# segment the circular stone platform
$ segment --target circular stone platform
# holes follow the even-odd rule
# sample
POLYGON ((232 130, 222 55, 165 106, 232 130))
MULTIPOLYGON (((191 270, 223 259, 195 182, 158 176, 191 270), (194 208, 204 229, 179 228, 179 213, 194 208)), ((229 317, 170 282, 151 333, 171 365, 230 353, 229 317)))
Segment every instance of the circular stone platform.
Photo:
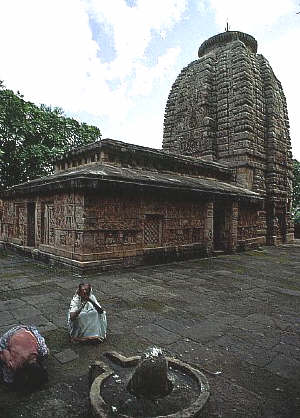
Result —
POLYGON ((205 375, 198 370, 174 358, 166 357, 168 364, 168 374, 173 383, 173 389, 171 393, 164 397, 155 401, 134 396, 127 391, 127 385, 131 375, 140 361, 141 357, 137 356, 127 358, 115 352, 110 352, 105 354, 109 364, 98 361, 94 363, 90 366, 90 399, 93 416, 97 417, 108 418, 116 417, 131 418, 155 417, 164 418, 187 418, 194 417, 204 406, 208 399, 210 394, 208 381, 205 375))

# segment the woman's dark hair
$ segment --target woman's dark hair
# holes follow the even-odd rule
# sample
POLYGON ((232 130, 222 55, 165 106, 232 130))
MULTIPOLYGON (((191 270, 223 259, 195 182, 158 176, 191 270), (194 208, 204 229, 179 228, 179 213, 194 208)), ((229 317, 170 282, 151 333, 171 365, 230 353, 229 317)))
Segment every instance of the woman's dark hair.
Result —
POLYGON ((43 365, 38 361, 32 363, 27 363, 21 368, 16 371, 14 379, 13 387, 16 391, 29 392, 37 389, 44 383, 48 381, 48 375, 47 371, 43 365))
POLYGON ((78 291, 79 293, 81 291, 81 287, 87 285, 88 285, 90 290, 91 290, 91 285, 87 283, 80 283, 78 287, 78 291))

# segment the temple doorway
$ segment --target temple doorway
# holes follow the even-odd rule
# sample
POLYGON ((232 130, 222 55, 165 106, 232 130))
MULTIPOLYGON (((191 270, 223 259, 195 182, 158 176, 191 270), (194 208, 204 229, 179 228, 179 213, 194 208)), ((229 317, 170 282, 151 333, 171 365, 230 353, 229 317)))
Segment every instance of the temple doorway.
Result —
POLYGON ((214 250, 225 250, 226 248, 226 230, 225 228, 226 210, 223 204, 218 203, 220 204, 214 206, 213 227, 213 240, 214 250))

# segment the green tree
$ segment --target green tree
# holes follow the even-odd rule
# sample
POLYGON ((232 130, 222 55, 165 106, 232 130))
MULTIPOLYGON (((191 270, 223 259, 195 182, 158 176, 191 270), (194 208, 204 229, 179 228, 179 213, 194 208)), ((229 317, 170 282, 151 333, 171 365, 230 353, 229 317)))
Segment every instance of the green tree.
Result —
POLYGON ((52 173, 54 160, 61 154, 77 147, 99 140, 101 136, 100 130, 96 127, 81 123, 72 118, 66 117, 60 108, 54 108, 44 105, 39 106, 24 100, 20 92, 15 93, 5 88, 0 80, 0 190, 5 188, 34 178, 52 173))
POLYGON ((300 162, 295 159, 293 159, 293 173, 294 177, 293 182, 293 202, 292 206, 294 219, 295 223, 300 223, 300 162))

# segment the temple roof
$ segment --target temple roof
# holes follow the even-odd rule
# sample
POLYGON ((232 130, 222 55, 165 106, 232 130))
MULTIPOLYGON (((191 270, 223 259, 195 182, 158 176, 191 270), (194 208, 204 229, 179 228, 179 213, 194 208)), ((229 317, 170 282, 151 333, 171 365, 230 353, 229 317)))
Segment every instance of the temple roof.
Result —
POLYGON ((219 46, 222 46, 227 43, 238 40, 244 43, 248 47, 251 52, 256 53, 257 51, 257 42, 254 37, 248 34, 242 32, 236 31, 225 31, 227 32, 220 33, 210 38, 203 42, 199 48, 198 53, 199 58, 205 55, 206 53, 219 46))
POLYGON ((142 154, 148 158, 154 158, 158 161, 170 161, 171 163, 178 162, 186 163, 190 166, 206 168, 212 169, 212 170, 228 174, 231 173, 231 168, 224 164, 214 161, 182 155, 161 149, 157 149, 139 145, 127 143, 122 141, 116 140, 110 138, 106 138, 74 149, 64 154, 57 158, 56 162, 70 160, 73 158, 90 154, 93 152, 104 150, 110 150, 113 152, 125 153, 137 156, 142 154))
POLYGON ((249 200, 260 201, 261 199, 258 194, 250 190, 211 178, 207 178, 177 174, 170 172, 162 172, 147 170, 140 168, 128 168, 105 164, 96 163, 71 169, 14 186, 3 192, 3 196, 9 196, 54 191, 71 190, 91 190, 100 189, 117 185, 123 187, 141 187, 148 190, 150 189, 171 190, 178 192, 190 192, 198 194, 205 194, 249 200))

